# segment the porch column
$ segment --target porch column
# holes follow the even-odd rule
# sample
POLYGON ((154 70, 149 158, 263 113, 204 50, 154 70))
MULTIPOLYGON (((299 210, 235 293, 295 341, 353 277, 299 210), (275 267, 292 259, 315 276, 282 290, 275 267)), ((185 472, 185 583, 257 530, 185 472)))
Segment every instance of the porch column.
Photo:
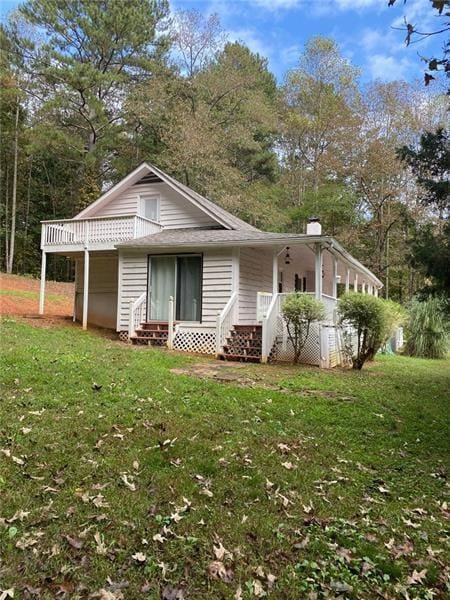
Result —
POLYGON ((322 255, 322 248, 320 243, 316 243, 315 246, 315 298, 321 300, 322 294, 322 270, 323 266, 322 255))
POLYGON ((41 271, 40 284, 39 307, 39 314, 42 315, 44 314, 45 289, 46 269, 46 253, 43 249, 41 260, 41 271))
POLYGON ((358 275, 359 274, 355 273, 354 282, 353 286, 354 292, 358 292, 358 275))
POLYGON ((369 295, 373 295, 373 289, 371 284, 368 284, 368 293, 369 295))
POLYGON ((278 292, 278 253, 275 249, 273 253, 272 275, 272 292, 275 296, 278 292))
POLYGON ((361 287, 361 291, 364 295, 366 293, 366 289, 365 285, 366 286, 365 282, 362 282, 361 287))
POLYGON ((345 288, 345 292, 348 293, 350 288, 350 271, 351 270, 347 269, 346 274, 345 288))
POLYGON ((87 330, 88 306, 89 282, 89 252, 86 248, 84 254, 84 278, 83 301, 82 329, 87 330))
POLYGON ((378 288, 375 287, 374 292, 375 297, 378 297, 378 288))
POLYGON ((332 296, 337 299, 337 279, 338 263, 337 259, 333 256, 332 271, 332 296))
POLYGON ((238 324, 240 311, 239 310, 239 295, 240 273, 240 248, 238 247, 233 249, 232 254, 232 293, 237 293, 237 298, 234 305, 233 314, 233 324, 238 324))

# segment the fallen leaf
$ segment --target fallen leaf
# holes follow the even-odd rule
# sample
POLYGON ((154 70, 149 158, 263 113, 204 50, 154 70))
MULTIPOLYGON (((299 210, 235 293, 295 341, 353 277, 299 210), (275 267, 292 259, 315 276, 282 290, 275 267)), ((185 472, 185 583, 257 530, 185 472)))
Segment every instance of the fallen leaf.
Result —
POLYGON ((221 561, 225 558, 231 560, 233 560, 233 556, 231 552, 230 552, 223 546, 221 542, 220 541, 218 546, 214 545, 213 548, 214 554, 217 560, 221 561))
POLYGON ((421 571, 414 570, 412 575, 407 578, 407 585, 415 585, 422 584, 427 572, 427 569, 425 569, 421 571))
POLYGON ((212 561, 208 567, 209 575, 214 579, 219 580, 219 579, 225 582, 230 582, 233 578, 233 573, 231 569, 227 569, 224 564, 220 561, 212 561))
POLYGON ((134 482, 128 480, 126 473, 121 475, 121 480, 127 488, 131 491, 136 491, 136 486, 134 482))
POLYGON ((147 559, 146 554, 145 554, 141 552, 136 552, 136 553, 132 555, 132 557, 135 561, 139 563, 143 563, 146 562, 147 559))
POLYGON ((287 461, 280 464, 285 468, 285 469, 290 470, 294 469, 294 465, 291 462, 287 461))
POLYGON ((83 542, 80 538, 74 537, 72 537, 68 535, 63 536, 66 540, 73 548, 77 549, 81 549, 83 546, 83 542))

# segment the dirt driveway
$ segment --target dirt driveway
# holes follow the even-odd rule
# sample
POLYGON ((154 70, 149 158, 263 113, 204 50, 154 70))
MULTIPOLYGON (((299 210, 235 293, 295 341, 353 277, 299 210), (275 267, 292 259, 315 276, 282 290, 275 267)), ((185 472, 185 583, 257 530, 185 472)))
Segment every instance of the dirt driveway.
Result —
MULTIPOLYGON (((27 317, 36 316, 38 313, 39 297, 39 288, 40 284, 39 280, 30 277, 0 273, 0 315, 11 315, 27 317)), ((46 284, 45 307, 45 313, 47 317, 68 317, 72 315, 73 309, 73 302, 74 284, 49 281, 46 284)))

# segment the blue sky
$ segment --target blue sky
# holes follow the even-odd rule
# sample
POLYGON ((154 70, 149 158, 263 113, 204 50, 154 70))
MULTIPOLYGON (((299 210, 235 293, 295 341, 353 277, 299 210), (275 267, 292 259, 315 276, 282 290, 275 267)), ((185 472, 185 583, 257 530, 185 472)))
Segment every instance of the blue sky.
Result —
MULTIPOLYGON (((429 8, 429 0, 398 0, 394 7, 388 8, 386 0, 171 0, 172 9, 195 9, 206 15, 214 12, 219 14, 223 26, 230 38, 244 42, 253 50, 268 58, 270 68, 281 82, 286 71, 296 65, 304 44, 310 37, 318 34, 333 37, 339 44, 343 53, 362 70, 362 80, 422 79, 424 64, 420 61, 419 54, 426 57, 439 52, 442 43, 432 38, 406 48, 403 32, 394 30, 391 26, 401 26, 405 15, 413 24, 420 24, 423 29, 433 27, 435 21, 429 8)), ((0 0, 0 12, 2 16, 17 6, 19 0, 0 0)))

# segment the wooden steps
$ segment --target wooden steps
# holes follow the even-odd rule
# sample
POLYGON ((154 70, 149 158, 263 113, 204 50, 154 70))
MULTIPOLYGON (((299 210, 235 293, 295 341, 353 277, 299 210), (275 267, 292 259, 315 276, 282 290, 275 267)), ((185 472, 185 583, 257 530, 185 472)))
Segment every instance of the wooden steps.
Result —
POLYGON ((167 344, 168 336, 168 323, 163 321, 153 321, 149 322, 143 322, 138 329, 137 328, 135 337, 131 338, 132 343, 136 345, 140 345, 163 346, 167 344))
POLYGON ((226 339, 226 343, 223 347, 223 352, 217 357, 222 360, 249 362, 260 362, 262 354, 262 325, 234 325, 229 335, 226 339))

